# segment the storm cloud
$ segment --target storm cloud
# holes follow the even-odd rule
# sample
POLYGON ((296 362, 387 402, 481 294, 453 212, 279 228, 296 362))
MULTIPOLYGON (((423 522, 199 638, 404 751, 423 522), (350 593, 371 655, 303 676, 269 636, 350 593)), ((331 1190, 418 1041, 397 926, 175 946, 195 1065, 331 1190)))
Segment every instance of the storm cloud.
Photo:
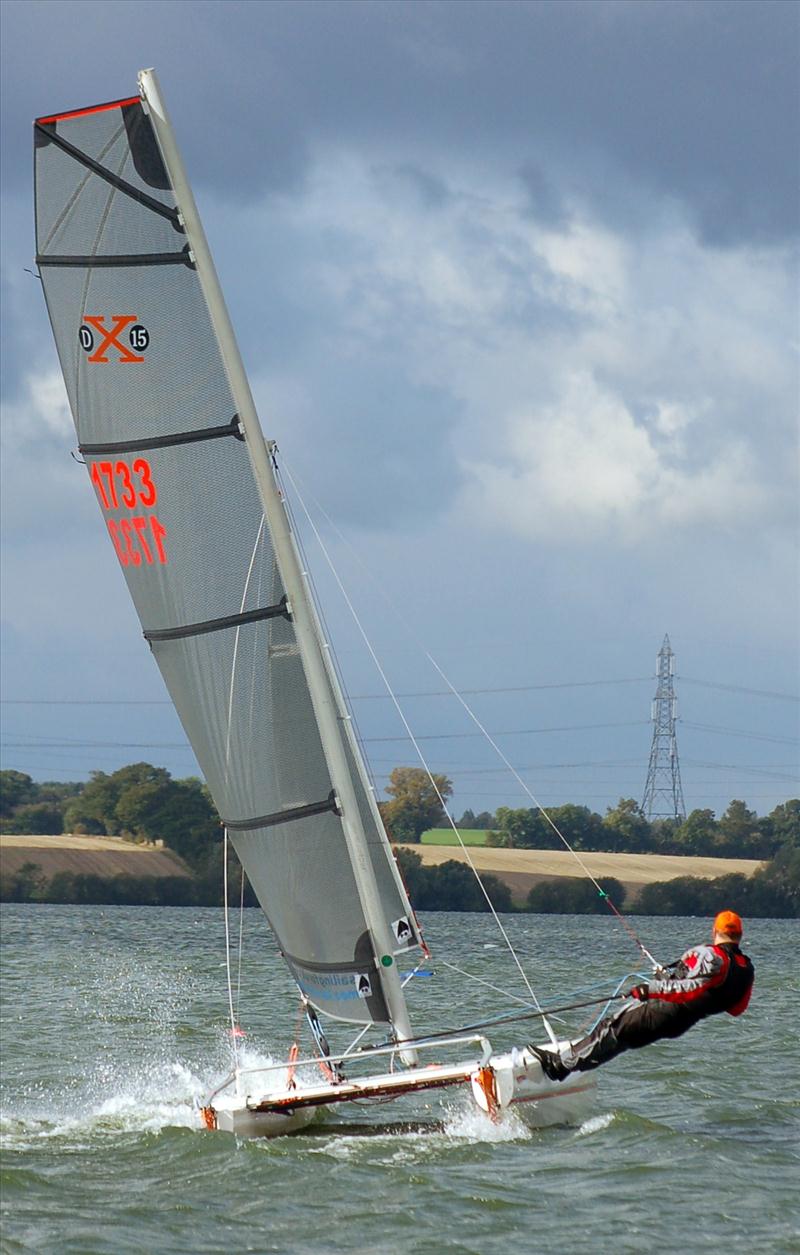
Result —
MULTIPOLYGON (((399 610, 371 623, 400 688, 442 687, 417 676, 397 624, 406 615, 463 687, 523 688, 528 684, 646 676, 667 629, 686 676, 784 695, 775 704, 694 688, 687 718, 723 733, 682 731, 689 805, 745 796, 760 810, 796 789, 797 540, 798 8, 779 1, 484 3, 158 3, 10 2, 3 5, 4 625, 9 697, 162 695, 70 447, 75 442, 31 256, 30 121, 37 114, 131 94, 138 67, 156 64, 206 226, 263 420, 292 473, 338 528, 330 545, 344 567, 351 542, 383 577, 399 610)), ((649 681, 640 687, 484 697, 484 715, 493 730, 631 723, 609 742, 590 732, 505 743, 517 762, 561 764, 545 801, 585 800, 598 808, 641 791, 649 743, 649 681), (603 775, 566 766, 612 758, 603 775)), ((46 730, 79 740, 54 712, 5 707, 10 766, 51 777, 131 760, 122 745, 109 760, 63 748, 42 767, 46 730)), ((443 743, 434 763, 457 779, 456 809, 515 800, 467 743, 443 743)), ((346 672, 357 695, 376 688, 333 609, 346 672)), ((394 735, 383 704, 371 700, 358 715, 369 739, 394 735)), ((181 734, 128 713, 140 741, 166 745, 181 734)), ((401 740, 374 751, 378 780, 410 753, 401 740)), ((441 702, 420 706, 421 732, 438 736, 448 725, 441 702)), ((187 751, 151 750, 180 775, 192 768, 187 751)), ((350 577, 366 603, 366 581, 356 565, 350 577)), ((98 713, 83 712, 84 728, 100 728, 98 713)), ((94 739, 116 740, 106 724, 94 739)))

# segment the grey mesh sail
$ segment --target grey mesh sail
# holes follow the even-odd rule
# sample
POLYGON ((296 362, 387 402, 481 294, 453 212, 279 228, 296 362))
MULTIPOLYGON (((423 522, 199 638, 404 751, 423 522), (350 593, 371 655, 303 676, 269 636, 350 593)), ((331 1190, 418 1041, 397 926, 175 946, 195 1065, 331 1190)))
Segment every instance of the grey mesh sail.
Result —
POLYGON ((277 491, 258 479, 255 455, 266 465, 262 435, 246 425, 208 297, 210 280, 202 270, 198 229, 191 236, 186 192, 178 205, 175 172, 146 102, 138 97, 41 119, 35 123, 37 260, 82 454, 109 534, 144 631, 218 809, 298 986, 318 1011, 353 1023, 395 1022, 403 1004, 393 956, 421 940, 375 806, 335 681, 300 631, 303 592, 287 595, 287 560, 265 518, 264 493, 277 491), (320 714, 333 708, 341 746, 332 754, 330 732, 320 731, 320 714))

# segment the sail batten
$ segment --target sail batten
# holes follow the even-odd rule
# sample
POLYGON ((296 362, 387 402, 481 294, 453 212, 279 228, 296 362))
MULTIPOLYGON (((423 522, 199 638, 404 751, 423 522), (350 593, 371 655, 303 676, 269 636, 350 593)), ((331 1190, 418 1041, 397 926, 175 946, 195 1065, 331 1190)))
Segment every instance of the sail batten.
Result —
POLYGON ((107 267, 126 268, 136 266, 183 265, 193 268, 194 264, 189 251, 185 248, 179 252, 119 255, 71 255, 37 254, 36 262, 39 267, 80 267, 86 269, 107 267))
POLYGON ((239 830, 247 830, 254 831, 261 828, 269 828, 301 818, 307 818, 331 811, 336 814, 340 813, 336 793, 332 789, 327 798, 317 802, 298 805, 272 814, 245 820, 227 820, 223 821, 224 826, 231 832, 239 830))
POLYGON ((84 456, 120 452, 137 452, 206 440, 223 438, 231 436, 243 441, 238 415, 235 415, 231 422, 227 424, 147 438, 96 444, 80 444, 79 450, 84 456))
POLYGON ((402 1039, 412 1036, 393 956, 420 939, 366 780, 337 684, 324 659, 316 620, 210 257, 152 74, 142 75, 143 98, 56 116, 36 125, 36 215, 42 282, 81 448, 103 519, 146 636, 220 814, 297 983, 315 1009, 352 1023, 389 1022, 402 1039), (175 253, 176 225, 188 243, 175 253))

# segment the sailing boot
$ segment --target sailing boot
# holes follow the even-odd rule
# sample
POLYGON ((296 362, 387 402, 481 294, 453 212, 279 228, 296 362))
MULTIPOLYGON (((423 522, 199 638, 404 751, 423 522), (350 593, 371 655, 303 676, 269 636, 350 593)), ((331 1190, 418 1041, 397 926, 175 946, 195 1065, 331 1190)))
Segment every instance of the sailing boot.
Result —
POLYGON ((540 1063, 545 1076, 552 1081, 563 1081, 570 1074, 570 1069, 565 1065, 560 1052, 528 1044, 527 1049, 540 1063))

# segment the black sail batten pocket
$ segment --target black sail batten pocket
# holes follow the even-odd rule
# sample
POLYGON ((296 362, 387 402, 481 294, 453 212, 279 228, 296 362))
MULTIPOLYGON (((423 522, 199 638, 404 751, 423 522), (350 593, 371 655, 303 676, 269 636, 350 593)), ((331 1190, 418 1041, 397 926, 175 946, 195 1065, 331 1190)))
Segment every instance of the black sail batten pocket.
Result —
POLYGON ((39 267, 79 267, 85 269, 143 267, 171 265, 184 265, 192 269, 196 269, 188 244, 179 252, 168 252, 144 254, 64 255, 37 254, 36 262, 39 267))
POLYGON ((255 609, 192 624, 163 629, 144 630, 143 635, 149 644, 186 638, 225 630, 272 618, 282 617, 291 622, 291 617, 286 594, 278 604, 272 606, 255 609))
POLYGON ((332 789, 327 798, 322 801, 293 807, 267 815, 245 820, 227 821, 222 821, 224 827, 231 831, 248 831, 266 828, 330 812, 337 815, 341 814, 334 791, 332 789))
POLYGON ((128 441, 91 444, 78 444, 79 452, 85 456, 108 454, 137 452, 199 442, 231 436, 241 441, 245 439, 237 413, 227 424, 149 438, 135 439, 128 441))

